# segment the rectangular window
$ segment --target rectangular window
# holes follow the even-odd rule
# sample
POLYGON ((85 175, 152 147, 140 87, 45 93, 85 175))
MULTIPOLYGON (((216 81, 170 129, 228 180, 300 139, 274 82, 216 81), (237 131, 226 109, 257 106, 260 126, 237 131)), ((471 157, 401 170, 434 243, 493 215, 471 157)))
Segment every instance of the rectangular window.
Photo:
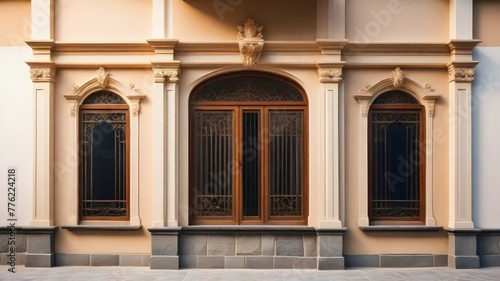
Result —
POLYGON ((128 130, 127 126, 128 110, 102 110, 82 109, 80 117, 81 130, 80 135, 81 152, 80 173, 80 218, 85 220, 94 219, 128 219, 129 215, 128 208, 128 143, 128 130))
POLYGON ((305 122, 303 106, 289 109, 284 107, 248 106, 202 106, 194 109, 192 128, 192 175, 191 200, 192 210, 191 223, 199 224, 303 224, 305 220, 305 162, 305 145, 304 128, 305 122))
POLYGON ((369 212, 371 221, 423 221, 424 215, 423 203, 425 199, 423 183, 424 165, 421 147, 423 143, 422 126, 422 110, 378 109, 374 106, 370 114, 370 133, 369 150, 371 159, 369 169, 370 180, 369 185, 369 212))

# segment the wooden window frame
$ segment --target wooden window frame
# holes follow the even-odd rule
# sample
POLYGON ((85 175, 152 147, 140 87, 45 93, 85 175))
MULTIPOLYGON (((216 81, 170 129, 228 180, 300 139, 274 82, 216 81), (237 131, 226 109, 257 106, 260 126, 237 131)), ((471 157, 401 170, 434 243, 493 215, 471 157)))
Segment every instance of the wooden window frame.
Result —
POLYGON ((126 198, 126 216, 83 216, 82 191, 83 193, 83 169, 82 165, 84 156, 82 150, 83 145, 81 141, 82 139, 82 120, 79 121, 78 138, 78 142, 80 153, 79 152, 78 173, 79 178, 78 183, 78 218, 82 221, 126 221, 130 220, 130 125, 129 106, 125 104, 82 104, 79 109, 79 116, 82 116, 82 113, 87 112, 112 113, 120 113, 125 114, 126 142, 126 157, 125 161, 126 169, 125 167, 126 179, 125 190, 126 198))
POLYGON ((426 138, 425 107, 420 104, 371 104, 368 115, 368 174, 368 216, 370 224, 377 225, 408 224, 425 225, 426 215, 426 138), (420 208, 420 217, 410 217, 406 218, 400 217, 372 217, 372 199, 373 185, 372 181, 373 173, 373 169, 371 163, 374 163, 374 159, 372 159, 372 146, 370 141, 372 134, 372 115, 373 111, 416 111, 417 109, 420 113, 420 124, 419 128, 420 134, 420 140, 419 150, 420 162, 418 166, 419 172, 419 184, 420 208))
POLYGON ((188 222, 192 225, 307 225, 307 221, 309 209, 309 151, 308 103, 305 93, 299 85, 290 80, 273 74, 248 71, 242 71, 209 79, 194 89, 191 95, 189 105, 189 203, 190 209, 188 222), (242 184, 243 178, 237 164, 233 169, 233 194, 233 215, 231 219, 223 220, 219 218, 201 217, 195 217, 193 205, 196 155, 193 151, 195 146, 194 139, 195 114, 196 110, 233 110, 233 115, 234 144, 233 148, 235 154, 234 159, 235 163, 239 163, 243 153, 241 146, 243 114, 244 111, 260 111, 259 123, 268 125, 269 111, 303 111, 303 146, 302 150, 303 164, 302 193, 302 216, 269 217, 269 202, 268 171, 268 144, 269 140, 268 129, 259 128, 259 143, 264 142, 264 149, 259 149, 259 172, 262 176, 260 180, 260 215, 256 217, 243 217, 243 199, 242 184), (238 77, 252 76, 270 78, 286 83, 297 90, 302 96, 302 101, 194 101, 195 94, 210 83, 224 79, 238 77))

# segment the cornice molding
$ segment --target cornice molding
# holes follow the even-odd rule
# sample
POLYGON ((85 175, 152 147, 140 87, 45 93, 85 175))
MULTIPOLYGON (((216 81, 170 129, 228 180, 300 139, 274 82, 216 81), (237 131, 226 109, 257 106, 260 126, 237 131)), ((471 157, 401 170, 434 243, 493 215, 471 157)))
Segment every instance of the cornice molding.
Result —
POLYGON ((153 46, 150 43, 134 42, 72 42, 55 42, 53 46, 53 52, 66 52, 70 53, 75 52, 88 53, 86 52, 99 53, 108 53, 112 52, 129 53, 136 53, 140 52, 149 53, 153 53, 155 50, 153 46))
POLYGON ((149 44, 154 50, 156 54, 173 54, 175 46, 178 44, 179 40, 177 39, 148 39, 147 41, 149 44))
MULTIPOLYGON (((239 53, 239 42, 235 41, 202 42, 186 42, 180 41, 175 48, 175 52, 185 52, 208 53, 239 53)), ((320 51, 316 41, 266 41, 263 50, 265 52, 310 52, 319 53, 320 51)))
POLYGON ((447 44, 452 55, 472 55, 472 50, 481 42, 483 41, 479 40, 456 40, 456 39, 448 42, 448 44, 447 44))
POLYGON ((341 40, 317 39, 316 42, 320 51, 322 55, 340 55, 343 48, 348 44, 349 40, 345 39, 341 40))
POLYGON ((50 56, 52 50, 55 44, 54 40, 29 40, 25 42, 27 43, 26 44, 31 47, 34 56, 41 56, 48 55, 50 56))
POLYGON ((438 55, 449 56, 450 50, 447 43, 419 43, 415 42, 395 43, 366 43, 350 42, 343 48, 343 55, 349 56, 360 55, 375 55, 379 54, 386 55, 412 55, 427 56, 431 55, 433 56, 438 55))

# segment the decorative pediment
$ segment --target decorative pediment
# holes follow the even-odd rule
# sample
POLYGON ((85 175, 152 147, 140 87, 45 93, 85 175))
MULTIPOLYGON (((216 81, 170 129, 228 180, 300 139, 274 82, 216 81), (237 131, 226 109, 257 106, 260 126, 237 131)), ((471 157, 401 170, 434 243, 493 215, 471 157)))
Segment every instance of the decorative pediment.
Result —
POLYGON ((367 117, 369 108, 371 104, 380 94, 393 90, 399 90, 407 92, 417 99, 419 103, 425 106, 429 117, 433 117, 434 113, 435 101, 440 95, 431 85, 427 83, 422 86, 413 80, 403 77, 401 84, 395 85, 394 80, 401 80, 395 76, 400 75, 398 74, 393 75, 391 72, 391 77, 381 81, 372 86, 369 84, 358 90, 354 96, 360 105, 362 117, 367 117))
POLYGON ((102 66, 96 73, 97 73, 96 77, 90 80, 81 86, 74 83, 72 85, 68 91, 68 94, 64 95, 70 106, 70 116, 75 117, 79 105, 84 101, 86 97, 95 92, 101 90, 108 90, 113 92, 119 96, 130 106, 132 115, 134 117, 138 116, 140 109, 140 100, 145 97, 144 92, 133 84, 130 83, 128 87, 117 80, 109 73, 108 74, 102 66))
POLYGON ((256 64, 260 57, 264 44, 263 33, 262 35, 263 26, 259 24, 250 16, 243 25, 239 25, 238 28, 239 49, 241 54, 243 58, 243 63, 245 67, 250 67, 256 64))

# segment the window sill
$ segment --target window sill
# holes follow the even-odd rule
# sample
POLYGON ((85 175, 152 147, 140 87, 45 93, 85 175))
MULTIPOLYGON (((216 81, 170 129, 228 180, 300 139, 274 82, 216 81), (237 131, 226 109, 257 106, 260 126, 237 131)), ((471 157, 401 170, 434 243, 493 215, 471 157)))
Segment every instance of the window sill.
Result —
POLYGON ((442 226, 426 226, 404 225, 400 226, 392 225, 373 225, 371 226, 362 226, 358 227, 363 231, 370 232, 436 232, 444 229, 442 226))
POLYGON ((317 230, 313 227, 301 226, 246 226, 237 225, 239 226, 223 225, 214 225, 210 226, 185 226, 181 228, 181 233, 197 234, 201 233, 206 234, 284 234, 289 235, 293 234, 297 235, 310 234, 315 234, 317 230))
POLYGON ((60 228, 65 229, 70 231, 91 230, 109 230, 113 231, 118 230, 138 230, 143 226, 137 225, 64 225, 60 228))

